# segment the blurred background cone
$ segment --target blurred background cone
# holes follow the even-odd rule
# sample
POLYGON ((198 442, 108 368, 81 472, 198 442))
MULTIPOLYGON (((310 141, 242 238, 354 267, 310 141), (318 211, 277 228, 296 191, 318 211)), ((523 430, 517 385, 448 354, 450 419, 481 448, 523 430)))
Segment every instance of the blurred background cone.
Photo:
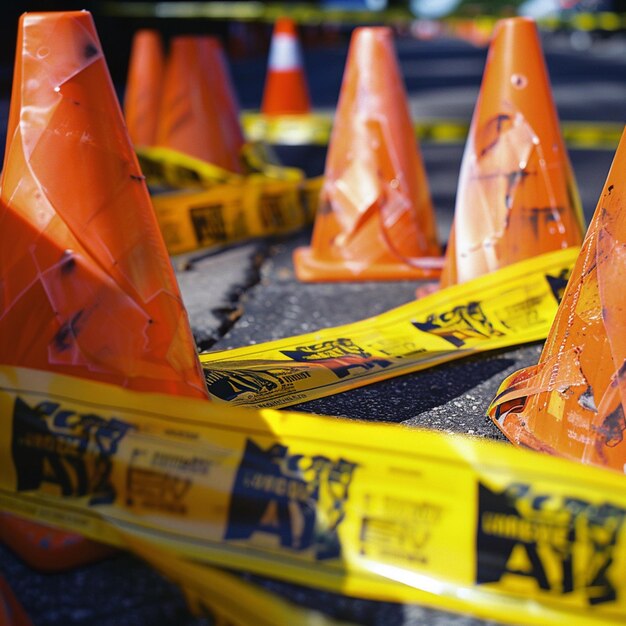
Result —
MULTIPOLYGON (((227 60, 222 47, 218 39, 214 37, 202 37, 200 44, 206 51, 203 56, 207 62, 207 72, 211 78, 212 89, 218 117, 221 127, 224 140, 227 146, 228 151, 238 159, 240 152, 244 144, 244 136, 240 121, 240 108, 234 87, 227 60)), ((240 167, 237 159, 233 167, 240 167)))
MULTIPOLYGON (((626 328, 624 324, 626 293, 623 288, 626 269, 626 131, 622 137, 597 207, 538 364, 512 375, 503 385, 490 410, 491 417, 509 439, 518 444, 588 463, 610 467, 622 473, 626 466, 626 454, 624 401, 626 397, 626 328)), ((564 277, 547 277, 555 289, 565 282, 564 277)))
POLYGON ((131 142, 136 146, 151 146, 155 144, 163 75, 163 68, 164 62, 162 44, 159 32, 152 30, 140 30, 133 36, 124 103, 124 115, 131 142))
POLYGON ((299 114, 309 113, 311 109, 306 77, 295 23, 289 18, 284 17, 277 20, 274 27, 270 48, 267 72, 261 108, 261 112, 266 115, 299 114))
POLYGON ((241 173, 242 169, 239 158, 239 151, 235 147, 239 141, 233 133, 232 117, 238 115, 236 110, 230 112, 225 121, 220 114, 220 106, 232 99, 234 104, 234 96, 228 94, 230 88, 221 84, 224 72, 216 60, 215 47, 207 37, 189 36, 179 36, 172 39, 166 67, 157 132, 156 145, 172 149, 233 172, 241 173))
POLYGON ((125 125, 90 13, 82 12, 26 13, 20 21, 4 166, 1 179, 0 210, 0 336, 11 339, 0 342, 0 363, 52 371, 125 386, 132 389, 206 398, 206 391, 191 331, 175 277, 125 125))
POLYGON ((574 245, 580 245, 584 231, 582 211, 574 178, 561 134, 548 76, 535 23, 529 18, 510 18, 497 23, 488 54, 486 66, 463 157, 456 198, 455 215, 446 253, 446 261, 440 283, 441 287, 463 282, 532 256, 574 245))
POLYGON ((409 113, 406 94, 395 54, 391 28, 356 28, 352 37, 325 169, 325 180, 310 247, 296 250, 294 260, 298 279, 306 281, 372 280, 412 279, 439 276, 442 259, 432 257, 441 253, 437 242, 434 216, 425 171, 409 113))

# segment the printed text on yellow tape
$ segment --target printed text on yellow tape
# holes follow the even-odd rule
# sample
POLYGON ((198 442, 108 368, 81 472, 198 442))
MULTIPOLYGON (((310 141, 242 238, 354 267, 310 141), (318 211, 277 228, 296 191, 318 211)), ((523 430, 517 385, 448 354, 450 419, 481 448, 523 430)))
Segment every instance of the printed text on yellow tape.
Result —
POLYGON ((142 148, 137 150, 143 171, 150 185, 177 189, 162 193, 154 193, 152 199, 154 208, 168 251, 172 255, 215 249, 250 239, 289 233, 312 222, 316 211, 323 178, 306 179, 302 171, 272 163, 262 144, 248 143, 242 150, 242 159, 250 173, 245 176, 239 175, 173 150, 162 148, 142 148))
POLYGON ((248 571, 355 596, 428 605, 516 623, 586 625, 620 623, 626 618, 626 490, 619 474, 475 438, 267 410, 252 411, 184 398, 133 392, 117 387, 32 370, 0 367, 0 504, 2 508, 118 545, 132 547, 134 537, 153 550, 203 563, 248 571))
POLYGON ((267 343, 200 355, 209 391, 214 401, 235 405, 259 407, 281 407, 329 395, 395 376, 426 368, 471 354, 545 338, 555 315, 561 293, 580 249, 570 248, 537 257, 505 268, 464 284, 454 286, 367 320, 267 343))

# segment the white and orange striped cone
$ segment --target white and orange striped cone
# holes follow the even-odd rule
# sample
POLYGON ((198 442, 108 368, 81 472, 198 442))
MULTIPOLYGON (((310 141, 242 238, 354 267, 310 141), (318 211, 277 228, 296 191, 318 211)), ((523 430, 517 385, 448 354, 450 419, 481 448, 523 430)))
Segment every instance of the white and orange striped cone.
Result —
POLYGON ((261 111, 264 115, 304 114, 310 112, 311 108, 305 72, 302 60, 302 55, 295 24, 290 18, 281 18, 275 23, 270 49, 267 74, 264 90, 261 111))

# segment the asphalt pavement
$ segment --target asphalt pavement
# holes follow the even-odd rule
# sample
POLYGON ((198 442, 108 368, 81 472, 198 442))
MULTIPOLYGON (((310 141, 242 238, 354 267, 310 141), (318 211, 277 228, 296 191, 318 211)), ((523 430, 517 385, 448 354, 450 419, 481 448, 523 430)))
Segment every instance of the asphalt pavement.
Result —
MULTIPOLYGON (((215 254, 196 257, 187 269, 177 273, 196 340, 202 349, 221 349, 266 341, 365 318, 414 299, 417 282, 359 283, 303 285, 295 280, 291 258, 294 247, 308 244, 310 229, 287 238, 247 243, 215 254)), ((540 343, 478 356, 297 406, 297 410, 349 418, 382 421, 492 438, 502 438, 485 416, 485 410, 504 376, 538 360, 540 343)), ((42 575, 28 569, 4 547, 0 547, 0 566, 37 626, 129 624, 158 626, 167 624, 198 625, 211 622, 190 616, 179 591, 138 560, 126 554, 64 574, 42 575)), ((626 95, 626 52, 625 37, 600 42, 583 52, 571 49, 566 38, 554 36, 544 43, 560 119, 624 122, 626 95)), ((398 41, 398 53, 407 85, 412 113, 416 118, 445 117, 469 121, 477 95, 485 59, 485 50, 457 41, 418 42, 409 39, 398 41)), ((267 579, 245 577, 301 604, 359 624, 485 626, 493 623, 412 606, 356 600, 267 579)), ((436 212, 440 241, 447 240, 454 208, 456 185, 463 145, 421 144, 436 212)), ((319 109, 331 109, 336 102, 347 49, 345 45, 329 49, 313 49, 305 54, 313 103, 319 109)), ((612 159, 613 151, 592 149, 570 151, 587 219, 591 217, 612 159)), ((260 101, 265 68, 264 59, 238 61, 232 65, 235 82, 243 108, 257 108, 260 101)), ((284 161, 303 167, 311 175, 323 172, 324 147, 278 147, 284 161)))

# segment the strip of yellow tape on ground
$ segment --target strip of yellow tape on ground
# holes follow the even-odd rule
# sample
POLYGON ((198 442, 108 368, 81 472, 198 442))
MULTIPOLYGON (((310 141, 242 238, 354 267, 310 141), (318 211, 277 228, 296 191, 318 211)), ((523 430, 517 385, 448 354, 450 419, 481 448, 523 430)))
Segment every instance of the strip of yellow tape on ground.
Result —
POLYGON ((281 407, 310 400, 426 368, 471 354, 546 338, 555 315, 560 296, 579 251, 577 247, 549 253, 502 269, 469 282, 450 287, 372 318, 351 324, 266 343, 229 350, 201 354, 200 358, 211 397, 217 402, 250 407, 281 407))
MULTIPOLYGON (((258 112, 246 111, 241 114, 241 121, 246 137, 253 141, 265 141, 271 144, 292 145, 327 145, 332 131, 333 116, 332 112, 295 115, 267 116, 258 112)), ((564 138, 569 147, 583 149, 615 149, 623 131, 623 125, 618 123, 583 121, 564 121, 561 125, 564 138)), ((469 121, 446 119, 425 119, 414 123, 415 135, 421 140, 436 143, 461 143, 465 141, 469 127, 469 121)))
POLYGON ((135 149, 141 168, 148 185, 152 186, 178 189, 201 188, 209 188, 220 184, 242 185, 246 183, 250 175, 261 175, 268 179, 296 182, 304 180, 304 172, 297 168, 279 165, 269 146, 259 141, 250 141, 242 147, 240 156, 247 175, 241 175, 173 149, 161 147, 139 147, 135 149))
POLYGON ((306 179, 303 172, 296 168, 281 166, 271 160, 272 156, 261 143, 251 142, 243 147, 241 157, 248 173, 244 176, 227 171, 219 167, 171 149, 155 147, 137 149, 138 157, 148 184, 159 187, 173 188, 177 190, 152 195, 153 206, 169 253, 174 256, 200 250, 212 250, 253 238, 289 233, 311 223, 315 215, 323 181, 322 177, 306 179))
POLYGON ((322 177, 294 182, 268 179, 258 175, 249 175, 245 184, 217 185, 205 191, 176 192, 154 195, 152 201, 168 252, 173 256, 194 251, 217 248, 253 238, 289 233, 311 223, 314 218, 323 181, 322 177))
POLYGON ((626 618, 626 483, 623 475, 476 438, 268 410, 252 411, 186 398, 134 392, 122 388, 33 370, 0 366, 0 506, 4 509, 117 545, 133 548, 133 537, 160 559, 160 554, 261 574, 357 597, 416 603, 515 623, 588 625, 622 623, 626 618))

